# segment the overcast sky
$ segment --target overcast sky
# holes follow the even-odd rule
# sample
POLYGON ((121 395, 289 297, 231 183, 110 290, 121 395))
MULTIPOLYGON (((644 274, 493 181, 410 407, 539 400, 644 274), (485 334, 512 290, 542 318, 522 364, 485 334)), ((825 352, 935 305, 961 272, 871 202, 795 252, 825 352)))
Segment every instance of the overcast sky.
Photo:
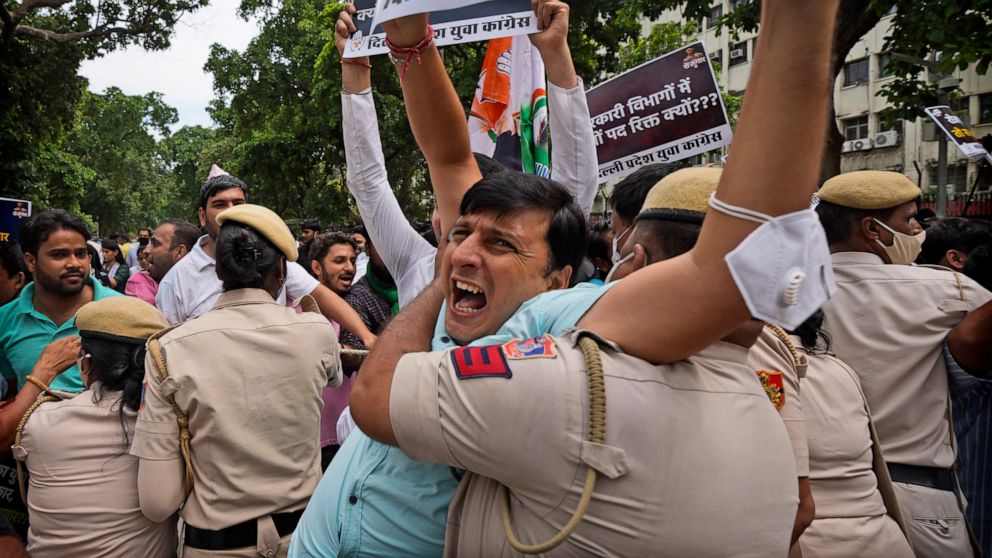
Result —
POLYGON ((206 111, 207 104, 213 97, 212 76, 203 70, 212 43, 219 43, 230 49, 244 50, 257 31, 255 25, 239 18, 235 13, 240 0, 211 0, 210 5, 183 17, 176 26, 170 50, 149 52, 137 47, 115 52, 95 60, 84 62, 80 73, 89 79, 90 90, 99 93, 111 86, 118 86, 125 94, 140 95, 153 91, 163 92, 165 102, 178 110, 179 122, 172 128, 174 132, 184 125, 213 125, 206 111))

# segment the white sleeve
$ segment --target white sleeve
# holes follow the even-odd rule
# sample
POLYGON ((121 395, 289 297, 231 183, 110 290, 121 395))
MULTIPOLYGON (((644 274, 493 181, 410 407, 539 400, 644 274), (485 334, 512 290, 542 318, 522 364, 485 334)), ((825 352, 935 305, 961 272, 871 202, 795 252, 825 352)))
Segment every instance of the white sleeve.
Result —
POLYGON ((345 441, 350 434, 357 426, 352 417, 350 411, 350 405, 343 410, 336 423, 336 435, 338 444, 343 445, 345 441))
POLYGON ((175 284, 174 278, 168 272, 158 286, 155 298, 155 305, 158 309, 165 317, 171 326, 175 326, 185 321, 185 317, 181 315, 180 309, 181 305, 178 294, 179 290, 175 284))
POLYGON ((598 161, 591 119, 582 80, 579 78, 578 84, 570 89, 564 89, 548 82, 548 87, 552 152, 552 178, 563 185, 572 195, 586 217, 590 216, 598 185, 598 161))
MULTIPOLYGON (((318 280, 305 271, 303 267, 295 262, 287 262, 287 272, 286 281, 284 289, 285 296, 292 302, 314 291, 320 284, 318 280)), ((279 302, 284 304, 285 300, 279 302)))
POLYGON ((402 288, 417 292, 426 287, 433 275, 433 256, 436 250, 414 230, 403 213, 389 185, 379 133, 376 111, 371 89, 355 94, 342 93, 342 120, 347 168, 347 186, 354 197, 364 224, 387 268, 397 283, 405 283, 402 288), (412 267, 425 265, 432 266, 424 272, 412 267), (413 284, 421 281, 426 276, 428 281, 421 284, 413 284))

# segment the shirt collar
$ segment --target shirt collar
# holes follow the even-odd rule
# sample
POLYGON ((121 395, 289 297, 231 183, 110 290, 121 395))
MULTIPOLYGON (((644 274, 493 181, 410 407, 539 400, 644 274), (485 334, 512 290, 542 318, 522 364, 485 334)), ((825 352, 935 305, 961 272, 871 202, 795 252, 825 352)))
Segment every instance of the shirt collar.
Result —
POLYGON ((853 251, 847 252, 838 252, 831 255, 832 264, 867 264, 886 265, 884 261, 876 254, 867 252, 853 251))
POLYGON ((223 292, 220 296, 215 304, 214 309, 250 304, 258 304, 263 303, 276 304, 276 302, 269 293, 261 289, 249 288, 244 288, 223 292))
POLYGON ((205 253, 202 247, 209 239, 208 235, 203 235, 198 239, 188 257, 192 258, 192 262, 199 271, 203 271, 207 268, 215 265, 215 260, 205 253))

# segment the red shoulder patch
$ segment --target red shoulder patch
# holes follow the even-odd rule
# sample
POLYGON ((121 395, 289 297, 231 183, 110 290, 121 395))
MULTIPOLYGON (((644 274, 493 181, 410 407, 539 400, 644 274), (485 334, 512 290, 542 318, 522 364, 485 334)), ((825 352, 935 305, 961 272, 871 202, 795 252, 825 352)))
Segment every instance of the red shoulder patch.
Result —
POLYGON ((501 346, 496 345, 478 347, 470 346, 456 349, 451 352, 451 359, 458 379, 468 379, 486 377, 501 377, 510 378, 512 374, 501 346))
POLYGON ((758 370, 757 374, 762 386, 774 407, 779 411, 784 406, 786 398, 784 390, 784 380, 781 372, 774 371, 758 370))

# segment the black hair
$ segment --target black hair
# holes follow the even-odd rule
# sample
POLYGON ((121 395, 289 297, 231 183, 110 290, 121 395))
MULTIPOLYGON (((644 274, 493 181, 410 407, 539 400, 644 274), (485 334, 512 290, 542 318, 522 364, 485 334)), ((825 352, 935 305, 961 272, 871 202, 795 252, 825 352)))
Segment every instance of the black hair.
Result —
POLYGON ((865 210, 846 207, 821 200, 817 206, 816 211, 823 227, 828 244, 833 244, 849 240, 855 229, 864 218, 874 218, 883 222, 887 221, 892 215, 897 207, 875 210, 865 210))
POLYGON ((956 250, 969 254, 978 246, 992 241, 992 228, 987 222, 958 217, 952 217, 935 221, 927 230, 927 235, 916 263, 927 264, 938 264, 949 250, 956 250))
POLYGON ((247 197, 247 186, 243 181, 235 177, 228 175, 221 175, 208 179, 201 187, 200 192, 199 207, 205 209, 208 199, 222 191, 234 188, 239 188, 247 197))
POLYGON ((357 225, 352 229, 351 234, 358 234, 362 236, 367 244, 372 244, 372 240, 365 226, 363 225, 357 225))
POLYGON ((125 263, 125 259, 122 251, 118 243, 114 240, 108 238, 102 241, 101 248, 109 250, 116 250, 117 254, 115 258, 116 263, 123 264, 125 263))
POLYGON ((163 224, 171 224, 174 228, 169 249, 172 250, 181 245, 183 245, 187 248, 187 252, 191 251, 196 243, 197 239, 201 236, 199 227, 195 226, 189 222, 181 219, 172 219, 160 223, 160 227, 163 224))
POLYGON ((613 188, 609 201, 614 213, 627 222, 633 222, 640 211, 651 188, 667 175, 679 169, 679 165, 668 163, 656 163, 643 166, 636 171, 619 182, 613 188))
POLYGON ((963 269, 964 274, 988 290, 992 290, 992 242, 977 247, 971 251, 963 269))
POLYGON ((262 288, 266 277, 279 263, 283 254, 266 238, 250 226, 234 221, 226 221, 222 227, 218 236, 215 248, 217 276, 221 279, 225 291, 246 288, 262 288))
POLYGON ((137 232, 140 236, 140 232, 145 231, 149 233, 149 236, 152 232, 152 230, 146 227, 142 227, 137 230, 137 232))
POLYGON ((132 343, 90 335, 85 332, 80 332, 83 351, 91 356, 89 382, 100 381, 100 390, 94 393, 94 401, 98 402, 105 397, 119 395, 119 399, 112 407, 119 415, 125 439, 125 448, 129 445, 130 433, 125 420, 125 408, 136 413, 140 407, 144 377, 145 344, 137 341, 132 343))
POLYGON ((21 225, 19 233, 19 241, 24 254, 31 254, 36 256, 40 245, 47 240, 52 233, 61 230, 69 230, 77 232, 83 236, 84 240, 90 240, 90 233, 84 222, 78 217, 62 209, 57 209, 41 212, 29 218, 21 225))
POLYGON ((491 211, 499 218, 518 212, 530 210, 548 211, 551 215, 546 239, 551 253, 550 270, 571 266, 573 273, 577 271, 586 251, 587 235, 584 215, 567 190, 557 182, 521 172, 508 170, 480 180, 465 193, 459 209, 461 215, 491 211))
POLYGON ((32 281, 31 274, 26 266, 21 248, 17 242, 9 241, 0 241, 0 265, 5 271, 8 277, 13 277, 20 273, 24 273, 25 277, 25 284, 32 281))
POLYGON ((690 251, 697 242, 701 228, 701 224, 680 220, 673 220, 654 218, 637 220, 635 232, 636 236, 636 242, 646 244, 649 249, 649 263, 653 263, 676 257, 690 251))
POLYGON ((319 219, 313 218, 303 220, 301 226, 301 230, 310 230, 314 231, 318 233, 322 230, 321 224, 319 219))
POLYGON ((594 261, 597 257, 607 262, 611 262, 611 249, 610 245, 602 233, 594 229, 589 231, 588 235, 586 255, 590 261, 594 261))
POLYGON ((352 247, 355 252, 358 252, 358 245, 350 235, 340 231, 335 231, 317 235, 312 242, 309 248, 309 259, 320 262, 326 256, 332 246, 339 244, 346 244, 352 247))
POLYGON ((823 326, 825 315, 821 308, 814 313, 790 333, 799 337, 801 343, 804 349, 810 352, 825 351, 829 351, 832 343, 831 339, 828 333, 824 330, 823 326))
POLYGON ((483 177, 488 177, 493 175, 511 170, 507 167, 492 157, 478 153, 473 153, 477 165, 483 177))
POLYGON ((91 244, 87 243, 87 249, 90 259, 90 265, 93 266, 99 267, 99 263, 101 262, 101 256, 98 250, 91 244))

